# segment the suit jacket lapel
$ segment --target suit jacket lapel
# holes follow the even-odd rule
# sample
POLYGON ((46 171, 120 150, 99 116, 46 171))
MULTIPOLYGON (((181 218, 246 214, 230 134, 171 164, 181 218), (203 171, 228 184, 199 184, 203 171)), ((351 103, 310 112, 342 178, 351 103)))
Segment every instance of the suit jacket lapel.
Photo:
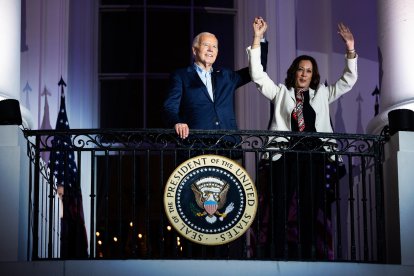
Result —
POLYGON ((292 98, 295 103, 296 101, 295 90, 293 87, 288 90, 289 92, 290 97, 292 98))
MULTIPOLYGON (((195 83, 194 84, 194 87, 201 89, 201 90, 206 97, 211 101, 211 99, 206 86, 202 81, 199 76, 197 72, 193 66, 191 66, 187 68, 192 72, 191 76, 191 82, 195 83)), ((214 93, 214 84, 213 86, 213 95, 214 93)))
POLYGON ((216 92, 217 85, 217 81, 218 73, 221 71, 213 71, 211 75, 212 81, 212 87, 214 100, 216 100, 217 95, 218 96, 216 92))

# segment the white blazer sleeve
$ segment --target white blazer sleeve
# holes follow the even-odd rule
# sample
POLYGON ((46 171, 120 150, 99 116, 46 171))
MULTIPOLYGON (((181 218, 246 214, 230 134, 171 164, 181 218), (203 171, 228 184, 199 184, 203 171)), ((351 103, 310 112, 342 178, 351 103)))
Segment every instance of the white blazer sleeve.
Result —
POLYGON ((281 87, 276 85, 270 78, 266 72, 264 72, 263 67, 261 63, 260 57, 261 55, 261 51, 260 47, 253 49, 249 46, 246 50, 248 55, 249 63, 250 77, 251 75, 252 80, 256 85, 259 91, 268 99, 273 101, 278 92, 280 91, 281 87))
POLYGON ((345 58, 345 67, 342 75, 334 85, 328 86, 329 92, 328 100, 330 104, 344 94, 350 91, 355 84, 358 78, 357 63, 358 56, 354 57, 356 58, 350 59, 345 58))

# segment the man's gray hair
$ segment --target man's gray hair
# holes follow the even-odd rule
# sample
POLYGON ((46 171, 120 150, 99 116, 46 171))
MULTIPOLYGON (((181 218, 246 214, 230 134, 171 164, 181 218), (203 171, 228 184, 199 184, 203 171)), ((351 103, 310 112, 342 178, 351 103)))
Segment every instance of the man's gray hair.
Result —
POLYGON ((203 32, 199 33, 196 37, 194 37, 192 45, 192 47, 196 47, 199 44, 201 36, 206 35, 211 35, 215 37, 215 35, 211 33, 207 32, 203 32))

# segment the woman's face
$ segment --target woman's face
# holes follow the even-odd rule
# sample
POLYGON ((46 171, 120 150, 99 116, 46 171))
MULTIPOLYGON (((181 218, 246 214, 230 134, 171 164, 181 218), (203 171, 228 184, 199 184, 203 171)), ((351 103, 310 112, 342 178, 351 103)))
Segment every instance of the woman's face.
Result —
POLYGON ((311 61, 309 60, 301 60, 299 63, 298 68, 295 75, 295 87, 298 88, 308 88, 310 85, 312 79, 313 73, 313 66, 311 61))

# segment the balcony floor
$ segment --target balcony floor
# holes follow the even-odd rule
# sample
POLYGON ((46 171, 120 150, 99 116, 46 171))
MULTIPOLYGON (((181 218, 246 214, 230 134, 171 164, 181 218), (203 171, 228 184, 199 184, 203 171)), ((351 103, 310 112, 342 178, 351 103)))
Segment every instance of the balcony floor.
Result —
POLYGON ((0 263, 0 271, 2 271, 2 275, 30 275, 35 276, 52 275, 56 276, 73 275, 159 275, 178 275, 182 276, 191 275, 203 276, 220 275, 292 275, 365 275, 363 276, 372 275, 414 275, 414 265, 387 265, 352 263, 299 262, 257 261, 219 261, 197 260, 105 260, 83 261, 45 261, 23 262, 4 262, 0 263))

